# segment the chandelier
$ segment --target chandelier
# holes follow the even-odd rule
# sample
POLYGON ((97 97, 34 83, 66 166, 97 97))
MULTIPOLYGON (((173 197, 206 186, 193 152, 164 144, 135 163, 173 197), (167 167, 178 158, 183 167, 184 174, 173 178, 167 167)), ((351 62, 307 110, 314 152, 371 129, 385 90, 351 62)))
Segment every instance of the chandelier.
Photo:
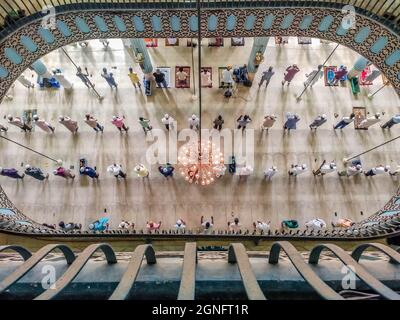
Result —
POLYGON ((223 155, 217 147, 210 140, 206 143, 199 143, 197 142, 186 145, 181 148, 178 157, 178 161, 180 166, 179 170, 185 180, 192 184, 193 183, 203 185, 209 185, 225 173, 226 168, 224 164, 224 159, 223 155))

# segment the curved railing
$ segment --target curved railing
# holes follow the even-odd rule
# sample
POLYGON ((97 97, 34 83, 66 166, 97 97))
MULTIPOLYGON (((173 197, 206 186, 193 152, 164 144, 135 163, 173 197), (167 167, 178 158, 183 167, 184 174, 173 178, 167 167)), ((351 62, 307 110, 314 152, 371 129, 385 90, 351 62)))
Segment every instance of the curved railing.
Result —
MULTIPOLYGON (((196 4, 196 0, 103 0, 49 0, 33 1, 11 0, 0 1, 0 25, 3 25, 3 35, 9 33, 12 29, 20 26, 32 17, 39 18, 47 13, 46 7, 55 7, 57 11, 63 10, 67 7, 78 10, 85 8, 126 8, 134 6, 136 8, 156 8, 160 9, 177 8, 195 8, 196 4)), ((271 7, 290 6, 295 5, 301 7, 327 7, 342 8, 347 5, 354 6, 357 12, 374 18, 379 22, 398 32, 399 28, 400 14, 400 4, 394 0, 370 0, 366 1, 348 0, 344 0, 326 1, 322 0, 294 1, 276 0, 270 1, 248 0, 200 0, 201 6, 206 8, 215 7, 251 7, 263 5, 267 5, 271 7)))
MULTIPOLYGON (((308 262, 302 256, 289 242, 284 241, 274 243, 270 251, 268 263, 279 266, 280 251, 283 250, 291 263, 306 281, 312 290, 324 299, 341 300, 346 296, 357 296, 361 299, 375 298, 382 298, 398 300, 400 296, 394 291, 385 285, 375 276, 368 272, 366 268, 353 259, 351 255, 336 245, 328 244, 318 245, 311 250, 308 262), (363 281, 378 294, 371 294, 361 291, 352 291, 346 290, 337 292, 326 284, 319 275, 318 261, 323 250, 328 250, 337 257, 363 281)), ((112 247, 106 244, 96 244, 88 247, 82 252, 54 284, 51 288, 47 289, 34 299, 39 300, 62 299, 62 291, 70 285, 96 251, 103 250, 108 265, 118 263, 112 247)), ((238 243, 232 243, 229 248, 227 263, 237 263, 242 282, 249 299, 265 300, 264 291, 268 297, 269 289, 257 281, 257 275, 253 272, 251 262, 243 245, 238 243)), ((148 264, 156 264, 156 257, 152 245, 140 245, 133 253, 126 269, 119 281, 118 285, 111 295, 109 299, 115 300, 136 298, 129 294, 142 266, 142 260, 145 256, 148 264)), ((196 243, 188 243, 185 248, 178 299, 195 300, 196 271, 196 243)), ((21 277, 15 275, 18 270, 32 270, 32 264, 29 260, 22 263, 18 269, 9 276, 0 284, 2 288, 8 287, 16 283, 21 277), (12 281, 6 280, 13 277, 12 281), (2 284, 7 281, 7 285, 2 284)), ((43 259, 36 258, 40 252, 46 252, 50 249, 48 245, 32 256, 35 261, 35 265, 43 259)), ((390 252, 391 248, 384 246, 379 246, 379 251, 390 252)), ((105 290, 94 285, 96 291, 105 290)), ((377 244, 368 244, 368 246, 375 248, 377 244)), ((103 264, 96 266, 103 268, 103 264)), ((54 248, 58 245, 50 245, 54 248)), ((360 249, 356 248, 353 253, 360 249)), ((8 293, 8 298, 12 293, 8 293)), ((163 256, 167 257, 164 252, 163 256)))

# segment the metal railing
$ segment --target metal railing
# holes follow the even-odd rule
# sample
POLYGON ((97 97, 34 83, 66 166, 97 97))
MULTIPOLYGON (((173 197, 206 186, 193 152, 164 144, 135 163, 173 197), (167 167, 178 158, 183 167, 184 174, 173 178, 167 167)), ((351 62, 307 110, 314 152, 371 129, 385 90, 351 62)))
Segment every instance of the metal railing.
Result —
MULTIPOLYGON (((195 8, 197 0, 0 0, 0 39, 19 27, 32 20, 38 18, 47 14, 46 6, 50 6, 55 7, 57 12, 62 12, 74 10, 107 9, 113 8, 118 9, 149 8, 167 9, 174 8, 195 8)), ((372 18, 385 25, 397 33, 400 31, 400 0, 306 0, 295 1, 277 0, 270 1, 248 0, 200 0, 202 7, 206 8, 229 7, 316 7, 326 7, 342 9, 345 5, 350 5, 354 7, 357 13, 365 15, 372 18)))

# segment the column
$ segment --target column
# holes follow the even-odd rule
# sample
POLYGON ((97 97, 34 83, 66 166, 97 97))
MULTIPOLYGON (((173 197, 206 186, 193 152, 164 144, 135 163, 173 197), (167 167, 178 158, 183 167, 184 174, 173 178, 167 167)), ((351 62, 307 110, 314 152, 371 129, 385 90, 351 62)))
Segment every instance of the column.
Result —
POLYGON ((258 69, 255 63, 256 54, 260 52, 263 56, 264 55, 269 39, 269 37, 255 37, 254 40, 252 48, 248 62, 247 66, 249 74, 250 73, 256 73, 258 69))
POLYGON ((356 61, 353 67, 349 72, 348 74, 348 78, 350 79, 354 77, 358 77, 363 70, 370 64, 370 61, 365 58, 361 56, 356 60, 356 61))
POLYGON ((148 74, 153 72, 153 68, 149 53, 145 43, 143 39, 131 39, 131 46, 134 51, 135 55, 141 54, 142 56, 142 60, 138 62, 140 66, 145 74, 148 74))

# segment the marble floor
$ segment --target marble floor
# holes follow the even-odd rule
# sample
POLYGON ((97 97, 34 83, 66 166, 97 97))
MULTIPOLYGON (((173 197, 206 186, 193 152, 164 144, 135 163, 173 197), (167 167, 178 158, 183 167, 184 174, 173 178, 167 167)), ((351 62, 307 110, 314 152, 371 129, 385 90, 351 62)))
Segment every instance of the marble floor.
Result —
MULTIPOLYGON (((198 113, 198 103, 192 99, 193 89, 153 89, 153 95, 148 97, 133 88, 127 75, 129 65, 140 73, 140 69, 121 40, 110 40, 110 48, 104 49, 99 41, 91 41, 87 48, 71 45, 65 48, 76 64, 88 67, 97 90, 105 97, 101 102, 76 78, 74 66, 60 50, 41 58, 48 68, 60 67, 74 84, 74 91, 68 95, 64 90, 29 90, 18 83, 10 90, 13 100, 5 99, 0 106, 0 123, 6 124, 5 115, 21 116, 26 109, 37 109, 38 114, 56 126, 55 135, 49 135, 37 128, 31 133, 26 134, 11 126, 6 136, 57 159, 63 159, 65 166, 75 165, 75 174, 79 158, 84 157, 99 170, 100 178, 98 182, 79 176, 72 182, 51 175, 49 181, 41 183, 28 176, 22 182, 0 176, 0 183, 19 209, 38 222, 57 223, 61 220, 81 223, 85 226, 102 215, 103 208, 107 208, 112 227, 117 227, 122 218, 134 222, 137 228, 143 228, 147 220, 162 221, 164 228, 171 228, 178 218, 185 219, 189 228, 198 228, 201 215, 214 217, 216 228, 224 229, 232 216, 239 217, 244 228, 250 228, 255 220, 271 221, 272 228, 278 228, 283 219, 297 219, 301 224, 314 217, 322 218, 329 223, 335 219, 334 212, 340 217, 346 217, 359 221, 382 207, 398 187, 398 181, 387 174, 375 177, 339 178, 337 173, 315 178, 310 171, 296 178, 288 176, 287 171, 291 163, 305 163, 314 168, 324 159, 337 161, 339 169, 343 169, 342 158, 365 150, 400 134, 400 126, 384 131, 377 125, 365 131, 357 130, 351 125, 342 130, 333 130, 334 114, 348 115, 353 107, 364 106, 369 113, 385 112, 382 122, 399 111, 400 101, 392 87, 386 87, 370 101, 366 95, 382 86, 382 78, 377 79, 373 86, 361 88, 361 92, 356 98, 349 87, 325 87, 322 80, 297 101, 296 96, 302 91, 305 75, 325 60, 335 45, 323 43, 314 38, 312 45, 299 45, 296 38, 291 38, 285 47, 277 47, 271 38, 260 71, 272 64, 276 73, 267 89, 254 85, 250 88, 239 87, 231 99, 224 98, 222 89, 217 89, 218 67, 247 63, 253 39, 246 38, 244 47, 231 47, 229 39, 225 39, 225 46, 217 48, 202 46, 203 66, 213 67, 214 87, 202 89, 203 104, 202 119, 204 128, 211 128, 212 121, 219 113, 225 118, 225 127, 233 129, 238 115, 248 113, 253 120, 248 129, 255 129, 255 163, 253 175, 245 179, 227 174, 211 186, 189 185, 178 173, 169 181, 158 173, 157 165, 146 164, 146 150, 153 142, 147 140, 137 120, 141 116, 149 118, 154 128, 163 128, 161 119, 166 112, 178 120, 178 130, 187 126, 187 118, 193 113, 198 113), (297 130, 284 134, 282 128, 284 116, 288 111, 298 113, 301 118, 297 130), (106 172, 106 167, 114 162, 120 163, 129 172, 127 181, 118 181, 106 172), (282 75, 287 66, 296 62, 301 70, 289 87, 281 87, 282 75), (79 121, 79 132, 75 137, 56 121, 61 113, 79 121), (86 112, 94 114, 105 127, 104 134, 96 133, 82 121, 86 112), (128 134, 121 134, 109 123, 114 114, 125 115, 130 130, 128 134), (265 113, 278 115, 278 121, 268 134, 259 130, 260 123, 265 113), (100 74, 103 66, 112 71, 119 85, 118 91, 112 91, 100 74), (327 113, 328 121, 313 134, 308 127, 317 114, 327 113), (144 163, 150 170, 149 181, 134 176, 133 169, 137 163, 144 163), (263 170, 273 165, 278 166, 279 173, 270 182, 263 180, 263 170)), ((27 163, 38 166, 50 173, 55 167, 55 163, 0 138, 0 166, 20 168, 27 163)), ((154 66, 192 66, 191 48, 186 46, 186 40, 181 39, 181 47, 166 47, 163 40, 159 40, 159 47, 149 49, 154 66)), ((368 168, 382 163, 396 165, 400 160, 400 147, 398 141, 371 152, 362 157, 364 167, 368 168)), ((347 65, 350 69, 359 55, 341 45, 329 60, 328 65, 347 65)), ((197 64, 197 47, 193 52, 197 64)), ((29 78, 32 72, 28 69, 25 74, 29 78)), ((255 82, 261 77, 257 72, 255 82)))

